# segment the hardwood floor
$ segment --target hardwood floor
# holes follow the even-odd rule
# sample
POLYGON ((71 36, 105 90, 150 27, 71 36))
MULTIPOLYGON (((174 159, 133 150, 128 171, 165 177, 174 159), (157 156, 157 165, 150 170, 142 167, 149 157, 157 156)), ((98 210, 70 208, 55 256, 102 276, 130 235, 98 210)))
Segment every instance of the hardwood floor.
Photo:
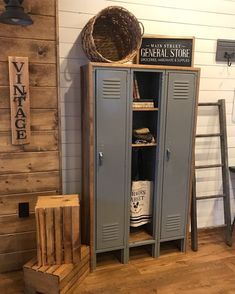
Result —
MULTIPOLYGON (((192 252, 189 248, 186 254, 170 249, 166 249, 158 259, 153 259, 141 250, 135 250, 129 264, 125 265, 119 264, 115 259, 111 259, 108 255, 102 260, 94 273, 90 274, 76 290, 74 294, 114 294, 118 293, 127 294, 200 294, 235 294, 235 236, 234 239, 234 244, 231 248, 225 245, 223 241, 223 234, 221 230, 211 231, 200 232, 199 241, 199 252, 192 252)), ((19 272, 9 273, 0 275, 0 294, 23 293, 23 275, 21 271, 19 272)))

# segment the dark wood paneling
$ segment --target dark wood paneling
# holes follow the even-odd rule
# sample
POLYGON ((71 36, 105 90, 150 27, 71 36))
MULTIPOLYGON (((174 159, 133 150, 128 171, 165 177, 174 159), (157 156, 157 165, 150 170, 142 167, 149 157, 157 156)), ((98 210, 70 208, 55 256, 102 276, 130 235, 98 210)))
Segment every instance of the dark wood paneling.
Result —
MULTIPOLYGON (((35 110, 31 110, 31 129, 32 131, 53 130, 57 128, 58 126, 58 121, 57 110, 53 110, 33 109, 35 110)), ((4 132, 9 131, 11 130, 10 113, 10 109, 0 109, 0 132, 4 132)))
MULTIPOLYGON (((58 152, 59 148, 57 73, 57 49, 56 10, 57 2, 53 0, 24 0, 23 5, 26 12, 30 14, 34 22, 33 25, 27 27, 6 25, 0 23, 0 98, 0 184, 0 272, 13 270, 21 268, 23 264, 36 254, 36 250, 28 250, 35 247, 35 235, 31 232, 36 230, 35 224, 34 209, 38 195, 43 196, 61 193, 60 189, 61 175, 59 171, 60 157, 58 152), (31 137, 30 144, 18 146, 12 145, 11 140, 10 105, 9 82, 8 56, 20 56, 29 58, 29 84, 31 127, 31 137), (18 206, 19 202, 29 202, 30 210, 30 218, 18 218, 18 206)), ((0 12, 4 9, 3 1, 0 1, 0 12)))
POLYGON ((9 195, 4 195, 0 196, 0 216, 6 215, 17 214, 18 214, 18 204, 22 202, 28 202, 29 204, 29 209, 31 213, 34 213, 37 200, 38 196, 44 196, 46 197, 50 195, 55 195, 57 191, 44 191, 42 192, 28 193, 9 195))
POLYGON ((0 175, 5 174, 22 173, 37 172, 48 171, 52 171, 59 170, 58 153, 57 151, 52 151, 48 152, 32 152, 22 153, 24 152, 18 153, 8 153, 0 154, 0 175))
POLYGON ((0 254, 0 272, 6 272, 15 270, 22 269, 23 264, 24 264, 36 255, 36 250, 30 250, 26 251, 18 252, 4 254, 0 254))
POLYGON ((18 215, 1 216, 0 219, 0 235, 5 234, 10 234, 19 233, 36 230, 35 217, 35 215, 34 214, 30 214, 30 216, 25 218, 19 218, 18 215))
MULTIPOLYGON (((56 65, 54 64, 33 64, 29 63, 29 80, 30 86, 39 87, 55 87, 57 86, 56 73, 56 65)), ((0 86, 9 86, 8 62, 0 62, 0 86)))
MULTIPOLYGON (((42 15, 55 16, 55 1, 57 0, 24 0, 23 6, 25 10, 25 12, 32 14, 42 15)), ((0 2, 0 10, 2 10, 4 9, 4 5, 2 2, 4 1, 0 2)))
POLYGON ((16 174, 8 175, 1 175, 0 178, 1 185, 0 186, 0 194, 4 195, 4 194, 29 193, 54 190, 59 192, 60 182, 60 173, 58 172, 39 172, 37 173, 16 174))
MULTIPOLYGON (((57 91, 56 87, 30 87, 29 89, 30 101, 30 105, 31 109, 37 109, 35 108, 44 109, 50 109, 57 108, 58 106, 57 95, 57 91)), ((1 87, 0 88, 0 98, 1 96, 0 103, 0 109, 2 108, 7 109, 5 108, 10 108, 10 98, 9 87, 5 86, 1 87)))
MULTIPOLYGON (((23 38, 32 39, 51 40, 55 40, 56 36, 55 22, 55 18, 49 16, 31 15, 32 18, 34 22, 33 25, 24 27, 25 26, 15 26, 3 24, 0 23, 0 36, 2 37, 19 38, 25 39, 23 38)), ((16 51, 14 55, 18 55, 16 51)), ((33 2, 33 0, 30 1, 33 2)))
POLYGON ((17 52, 17 56, 27 56, 29 59, 31 63, 56 63, 56 50, 55 43, 54 41, 50 41, 25 39, 11 39, 13 38, 0 37, 0 44, 1 42, 0 51, 0 61, 8 61, 7 57, 10 56, 14 56, 16 51, 17 52))
POLYGON ((34 231, 32 232, 27 232, 23 233, 13 234, 0 235, 0 254, 27 250, 31 250, 36 248, 36 232, 34 231))
POLYGON ((53 130, 58 128, 58 111, 56 110, 48 110, 38 109, 33 111, 32 110, 31 123, 31 130, 35 131, 46 130, 53 130))
POLYGON ((31 137, 30 144, 22 145, 12 145, 11 142, 11 132, 0 132, 0 153, 24 152, 45 151, 54 151, 58 150, 58 131, 54 130, 56 131, 41 131, 31 132, 31 137))

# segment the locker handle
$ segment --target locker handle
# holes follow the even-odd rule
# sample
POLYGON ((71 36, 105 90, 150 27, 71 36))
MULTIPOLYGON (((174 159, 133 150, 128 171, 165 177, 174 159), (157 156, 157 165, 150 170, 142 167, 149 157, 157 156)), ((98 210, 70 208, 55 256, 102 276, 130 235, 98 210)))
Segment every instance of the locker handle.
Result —
POLYGON ((166 151, 166 160, 169 161, 170 159, 171 152, 169 148, 167 148, 166 151))
POLYGON ((103 163, 103 159, 104 155, 103 157, 103 152, 99 152, 99 165, 102 165, 103 163))

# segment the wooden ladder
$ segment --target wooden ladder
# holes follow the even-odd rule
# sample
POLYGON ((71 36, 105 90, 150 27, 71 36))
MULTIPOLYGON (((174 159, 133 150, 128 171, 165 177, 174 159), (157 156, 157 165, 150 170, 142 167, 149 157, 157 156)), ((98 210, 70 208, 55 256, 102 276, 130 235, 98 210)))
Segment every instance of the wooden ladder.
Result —
POLYGON ((219 119, 220 133, 206 134, 200 134, 196 135, 196 138, 211 137, 220 137, 221 164, 201 165, 197 166, 193 165, 192 190, 191 213, 191 247, 193 251, 198 251, 197 212, 197 201, 201 201, 207 199, 215 199, 222 198, 223 200, 224 211, 225 231, 225 243, 230 246, 232 245, 232 234, 231 217, 230 202, 229 179, 228 154, 227 143, 226 118, 225 103, 225 99, 221 99, 216 103, 199 103, 198 106, 218 106, 219 115, 219 119), (222 175, 223 191, 221 195, 214 195, 196 197, 196 176, 195 169, 201 169, 216 168, 215 167, 222 168, 222 175))

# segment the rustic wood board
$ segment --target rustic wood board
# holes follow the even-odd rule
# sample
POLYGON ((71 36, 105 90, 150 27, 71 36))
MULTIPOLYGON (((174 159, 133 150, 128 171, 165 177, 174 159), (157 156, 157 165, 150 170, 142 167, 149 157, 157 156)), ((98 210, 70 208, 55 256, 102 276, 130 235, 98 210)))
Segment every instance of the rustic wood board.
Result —
MULTIPOLYGON (((57 91, 56 87, 29 87, 30 97, 30 105, 31 109, 38 109, 36 108, 43 109, 57 109, 58 105, 57 96, 57 91)), ((10 97, 9 87, 5 86, 1 86, 0 89, 0 98, 1 96, 0 105, 0 109, 8 109, 10 108, 9 95, 10 97)))
POLYGON ((72 246, 71 233, 72 223, 71 208, 69 207, 63 207, 63 215, 64 219, 63 224, 63 230, 64 248, 64 259, 65 263, 71 263, 72 261, 72 246))
POLYGON ((5 253, 15 252, 19 251, 32 250, 36 248, 36 231, 29 231, 31 232, 26 232, 14 234, 8 234, 0 235, 0 254, 5 253))
POLYGON ((29 209, 30 213, 34 213, 35 212, 35 208, 38 197, 39 196, 47 197, 49 195, 55 195, 57 191, 42 191, 44 192, 40 192, 28 193, 18 194, 0 195, 0 216, 16 214, 18 214, 18 204, 21 202, 28 202, 29 204, 29 209))
POLYGON ((72 259, 75 264, 81 260, 81 253, 80 249, 81 245, 80 228, 80 210, 75 207, 72 207, 71 215, 72 219, 72 229, 71 227, 72 235, 72 259))
POLYGON ((63 241, 62 226, 62 211, 61 207, 56 207, 54 208, 55 218, 55 228, 57 228, 55 231, 55 242, 56 246, 55 251, 55 258, 57 263, 60 264, 62 263, 63 259, 63 241))
POLYGON ((34 231, 36 230, 35 217, 34 213, 31 213, 29 217, 25 218, 20 218, 19 219, 18 214, 14 215, 2 216, 0 218, 0 234, 8 234, 21 233, 30 231, 34 231))
MULTIPOLYGON (((30 63, 29 66, 29 80, 30 86, 39 87, 56 87, 57 85, 56 72, 56 65, 54 64, 34 64, 30 63)), ((8 63, 6 62, 0 62, 0 86, 8 86, 9 84, 9 78, 7 72, 8 74, 8 63)))
POLYGON ((6 272, 10 271, 17 270, 21 269, 23 264, 24 264, 34 256, 36 255, 36 250, 29 250, 25 251, 19 251, 17 252, 0 254, 0 272, 6 272))
POLYGON ((91 85, 88 85, 88 81, 92 81, 92 68, 90 64, 89 65, 82 67, 81 84, 81 92, 84 99, 82 99, 82 193, 83 197, 82 206, 82 220, 83 218, 82 227, 82 243, 90 244, 91 250, 91 267, 93 267, 94 245, 95 240, 94 239, 94 199, 95 195, 94 188, 94 168, 95 164, 93 155, 95 146, 94 145, 94 122, 92 118, 94 117, 93 92, 91 85), (91 146, 87 149, 86 146, 91 146))
MULTIPOLYGON (((33 109, 35 110, 31 110, 31 130, 34 131, 50 130, 54 130, 58 128, 58 112, 57 110, 39 109, 33 109)), ((0 131, 10 131, 11 127, 10 116, 10 111, 11 110, 7 111, 4 109, 0 109, 0 131)))
POLYGON ((56 49, 55 42, 49 40, 45 41, 45 40, 22 39, 14 39, 7 37, 0 37, 0 41, 1 45, 0 50, 0 61, 7 61, 7 56, 14 56, 16 51, 18 56, 27 56, 31 63, 51 63, 56 64, 56 49))
MULTIPOLYGON (((26 13, 34 14, 38 15, 42 15, 55 16, 55 0, 49 0, 51 1, 45 0, 33 0, 35 1, 29 0, 25 0, 23 5, 26 13)), ((0 6, 0 10, 2 10, 4 9, 4 5, 1 1, 0 6)))
POLYGON ((0 132, 0 153, 30 152, 43 151, 57 151, 58 149, 58 131, 54 130, 55 131, 39 131, 31 132, 31 140, 30 144, 24 145, 12 145, 11 142, 11 133, 9 132, 0 132))
POLYGON ((46 208, 45 211, 45 216, 46 234, 46 244, 47 256, 47 260, 48 264, 54 264, 55 262, 54 249, 56 245, 55 242, 55 237, 54 239, 55 232, 54 223, 53 208, 46 208))
POLYGON ((26 173, 16 174, 0 175, 0 180, 1 184, 0 189, 0 194, 4 194, 9 193, 9 194, 24 193, 30 193, 35 192, 48 191, 52 190, 59 191, 60 185, 60 175, 59 171, 52 171, 48 172, 26 173))
POLYGON ((24 27, 22 26, 14 26, 13 30, 11 25, 7 25, 1 26, 0 35, 2 37, 9 37, 14 38, 29 39, 50 40, 55 40, 56 36, 56 28, 55 18, 53 17, 41 15, 31 15, 32 18, 34 22, 35 23, 31 26, 24 27))
POLYGON ((48 152, 40 152, 12 153, 0 154, 0 175, 4 174, 23 173, 33 172, 54 171, 59 170, 59 166, 58 157, 59 155, 57 151, 52 151, 48 152))

